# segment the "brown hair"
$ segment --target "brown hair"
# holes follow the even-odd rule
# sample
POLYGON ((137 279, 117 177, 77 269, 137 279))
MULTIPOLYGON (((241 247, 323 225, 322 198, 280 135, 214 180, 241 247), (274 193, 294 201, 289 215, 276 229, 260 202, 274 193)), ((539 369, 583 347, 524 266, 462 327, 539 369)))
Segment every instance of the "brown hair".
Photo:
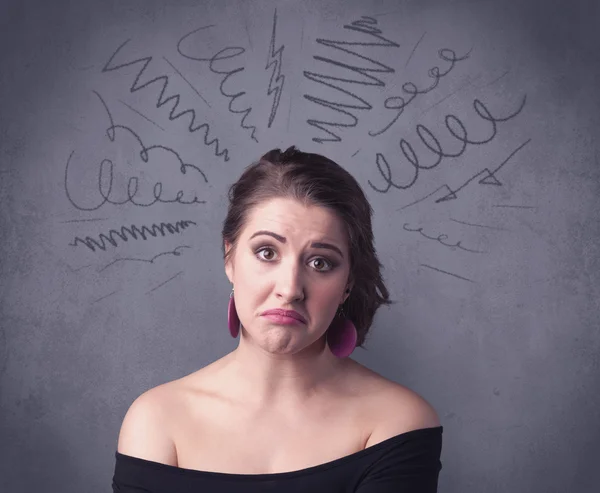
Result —
POLYGON ((322 155, 302 152, 292 146, 282 153, 280 149, 273 149, 245 169, 240 178, 230 187, 228 195, 230 203, 222 231, 223 242, 222 246, 225 263, 234 252, 241 231, 252 208, 264 201, 280 197, 293 198, 307 205, 316 205, 332 209, 344 223, 348 235, 350 256, 350 280, 355 283, 343 306, 344 315, 354 323, 358 333, 357 346, 362 348, 376 311, 383 304, 392 304, 381 274, 381 266, 375 250, 371 219, 373 211, 364 193, 354 177, 338 164, 322 155), (224 241, 231 243, 232 247, 226 255, 224 241))

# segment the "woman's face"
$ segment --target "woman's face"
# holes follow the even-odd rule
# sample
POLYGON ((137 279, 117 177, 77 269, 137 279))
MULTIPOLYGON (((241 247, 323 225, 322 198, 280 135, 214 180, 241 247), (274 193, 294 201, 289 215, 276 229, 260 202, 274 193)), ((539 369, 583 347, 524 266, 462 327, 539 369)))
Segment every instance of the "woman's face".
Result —
MULTIPOLYGON (((347 297, 346 289, 352 289, 348 283, 350 262, 347 236, 342 222, 331 210, 317 206, 305 206, 294 199, 276 198, 256 206, 249 215, 247 222, 240 235, 235 253, 225 267, 228 278, 233 283, 236 309, 241 322, 253 341, 270 352, 295 353, 316 341, 325 333, 339 306, 347 297), (307 323, 283 324, 261 314, 270 309, 294 310, 304 317, 307 323)), ((231 245, 225 244, 226 251, 231 245)))

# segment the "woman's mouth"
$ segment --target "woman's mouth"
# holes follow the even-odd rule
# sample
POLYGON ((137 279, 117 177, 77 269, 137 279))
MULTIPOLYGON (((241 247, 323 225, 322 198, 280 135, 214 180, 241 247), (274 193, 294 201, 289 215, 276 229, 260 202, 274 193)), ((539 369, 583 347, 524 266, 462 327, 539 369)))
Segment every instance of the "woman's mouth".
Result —
POLYGON ((291 325, 306 324, 305 318, 297 312, 293 310, 273 309, 264 311, 261 315, 275 323, 280 324, 287 325, 291 325))

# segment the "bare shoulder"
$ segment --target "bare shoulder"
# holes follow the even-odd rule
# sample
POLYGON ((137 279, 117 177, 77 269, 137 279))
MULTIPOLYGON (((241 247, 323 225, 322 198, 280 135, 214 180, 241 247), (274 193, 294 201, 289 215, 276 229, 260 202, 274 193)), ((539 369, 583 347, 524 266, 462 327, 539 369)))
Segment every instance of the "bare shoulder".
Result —
POLYGON ((146 391, 134 400, 124 417, 119 434, 117 450, 122 454, 172 465, 177 465, 177 456, 175 446, 171 437, 170 422, 173 411, 172 387, 168 384, 163 384, 146 391))
POLYGON ((371 434, 366 443, 365 447, 371 446, 400 434, 419 429, 439 427, 440 421, 437 412, 429 402, 417 393, 408 388, 390 380, 380 377, 383 383, 375 400, 377 418, 371 434))

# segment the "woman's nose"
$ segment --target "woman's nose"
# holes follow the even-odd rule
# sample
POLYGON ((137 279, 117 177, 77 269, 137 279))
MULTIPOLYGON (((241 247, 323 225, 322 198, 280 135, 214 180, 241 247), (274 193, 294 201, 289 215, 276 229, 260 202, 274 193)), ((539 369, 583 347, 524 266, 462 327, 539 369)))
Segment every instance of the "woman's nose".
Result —
POLYGON ((298 265, 282 265, 280 269, 278 269, 276 283, 276 294, 288 301, 296 301, 304 298, 304 288, 305 290, 301 269, 298 265))

